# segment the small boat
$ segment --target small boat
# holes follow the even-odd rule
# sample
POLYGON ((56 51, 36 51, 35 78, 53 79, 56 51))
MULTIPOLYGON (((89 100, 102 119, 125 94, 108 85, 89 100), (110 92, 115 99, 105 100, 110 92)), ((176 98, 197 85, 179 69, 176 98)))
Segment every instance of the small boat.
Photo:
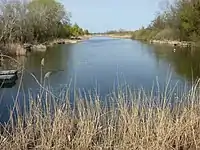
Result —
POLYGON ((0 71, 0 75, 8 75, 13 74, 17 75, 17 72, 19 71, 15 70, 2 70, 4 71, 0 71))
POLYGON ((4 87, 8 85, 14 85, 15 84, 17 79, 18 79, 18 71, 16 70, 2 70, 4 71, 0 71, 0 87, 4 87))
POLYGON ((12 83, 16 81, 16 76, 13 74, 9 75, 0 75, 0 84, 1 84, 4 83, 2 84, 12 83))

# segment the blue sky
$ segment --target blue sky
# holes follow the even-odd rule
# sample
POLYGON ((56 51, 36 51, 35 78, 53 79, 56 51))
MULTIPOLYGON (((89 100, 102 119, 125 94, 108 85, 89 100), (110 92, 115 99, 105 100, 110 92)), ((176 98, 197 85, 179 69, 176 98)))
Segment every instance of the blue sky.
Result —
POLYGON ((161 7, 160 4, 162 0, 60 0, 65 6, 66 10, 70 11, 72 15, 71 19, 72 23, 77 22, 82 28, 89 29, 90 32, 101 32, 109 30, 118 29, 123 28, 121 29, 134 30, 139 28, 142 26, 147 26, 154 17, 157 11, 159 11, 161 7))

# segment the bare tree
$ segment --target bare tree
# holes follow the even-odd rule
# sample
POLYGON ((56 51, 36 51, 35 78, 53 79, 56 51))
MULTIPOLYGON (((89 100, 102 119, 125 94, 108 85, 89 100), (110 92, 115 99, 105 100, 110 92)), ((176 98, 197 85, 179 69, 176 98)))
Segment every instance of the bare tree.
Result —
POLYGON ((54 0, 32 0, 34 1, 28 0, 0 0, 0 42, 22 42, 20 43, 29 42, 34 42, 32 41, 40 42, 59 36, 59 31, 61 26, 65 24, 69 23, 69 14, 65 12, 64 6, 60 3, 54 0))

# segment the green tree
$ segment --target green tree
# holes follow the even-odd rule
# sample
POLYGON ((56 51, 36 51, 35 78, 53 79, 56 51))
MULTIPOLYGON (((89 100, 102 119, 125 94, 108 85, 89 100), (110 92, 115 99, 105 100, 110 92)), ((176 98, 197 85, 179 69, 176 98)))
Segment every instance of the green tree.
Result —
POLYGON ((83 29, 79 27, 77 23, 75 23, 71 28, 71 32, 72 36, 77 37, 83 35, 84 35, 84 30, 83 29))
POLYGON ((88 29, 84 30, 84 34, 87 35, 89 35, 90 34, 88 30, 86 30, 88 29))
MULTIPOLYGON (((153 33, 154 32, 156 31, 158 35, 155 35, 155 36, 151 38, 153 39, 156 37, 160 37, 162 39, 166 37, 169 39, 184 40, 191 41, 195 41, 195 42, 200 40, 200 0, 178 0, 173 3, 165 10, 164 10, 160 13, 159 13, 146 30, 147 30, 151 29, 153 33)), ((151 32, 147 32, 144 34, 151 34, 151 32)), ((133 37, 137 37, 134 34, 133 37)), ((148 35, 145 36, 148 37, 148 35)))

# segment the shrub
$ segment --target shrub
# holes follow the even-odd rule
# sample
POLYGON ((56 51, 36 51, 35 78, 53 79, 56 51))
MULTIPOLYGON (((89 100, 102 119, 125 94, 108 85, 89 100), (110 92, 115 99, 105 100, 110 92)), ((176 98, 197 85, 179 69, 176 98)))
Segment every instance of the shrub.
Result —
POLYGON ((156 40, 175 40, 176 38, 176 33, 174 32, 175 31, 169 28, 165 28, 167 29, 164 29, 157 33, 155 37, 156 40))

